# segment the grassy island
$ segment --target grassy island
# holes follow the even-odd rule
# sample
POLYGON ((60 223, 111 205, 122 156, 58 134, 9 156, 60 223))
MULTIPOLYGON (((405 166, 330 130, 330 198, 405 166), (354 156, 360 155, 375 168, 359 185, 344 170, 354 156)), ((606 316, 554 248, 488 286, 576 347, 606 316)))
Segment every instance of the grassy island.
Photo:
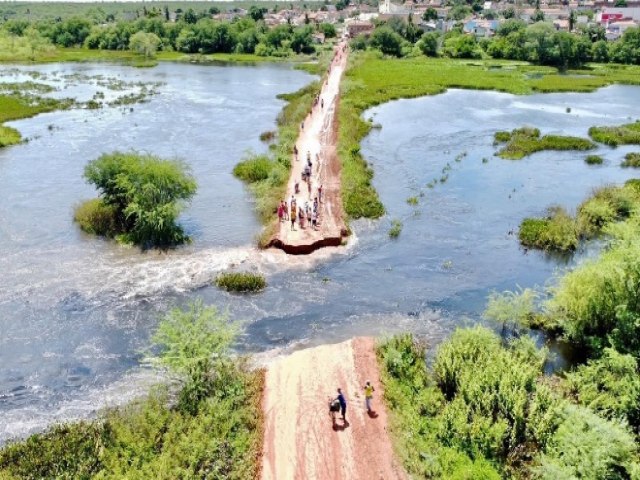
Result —
POLYGON ((618 126, 594 126, 589 129, 589 134, 593 140, 613 147, 624 144, 640 144, 640 121, 637 122, 618 126))
POLYGON ((529 128, 526 127, 517 129, 510 132, 502 131, 497 132, 494 137, 496 143, 507 143, 504 147, 498 151, 497 155, 506 159, 520 159, 539 151, 550 150, 575 150, 582 151, 592 149, 596 147, 594 143, 586 139, 568 136, 548 135, 540 136, 540 131, 536 128, 529 128))
POLYGON ((238 292, 243 293, 263 291, 267 285, 266 281, 263 275, 247 272, 223 272, 214 280, 217 287, 229 292, 238 292))

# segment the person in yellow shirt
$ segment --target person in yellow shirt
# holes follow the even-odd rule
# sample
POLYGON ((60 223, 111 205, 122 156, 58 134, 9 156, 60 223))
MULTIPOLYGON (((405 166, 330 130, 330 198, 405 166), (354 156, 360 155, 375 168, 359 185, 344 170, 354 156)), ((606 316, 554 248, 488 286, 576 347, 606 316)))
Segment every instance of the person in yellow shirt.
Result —
POLYGON ((371 402, 373 397, 373 393, 375 389, 368 380, 365 386, 362 388, 364 388, 365 396, 365 401, 366 407, 368 412, 372 412, 371 406, 371 402))

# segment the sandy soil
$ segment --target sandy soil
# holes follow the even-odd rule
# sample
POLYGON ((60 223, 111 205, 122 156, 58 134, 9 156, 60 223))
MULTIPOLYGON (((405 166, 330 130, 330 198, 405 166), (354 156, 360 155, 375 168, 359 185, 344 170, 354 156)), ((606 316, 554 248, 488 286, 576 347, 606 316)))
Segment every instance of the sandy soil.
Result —
POLYGON ((357 338, 339 344, 322 346, 299 351, 270 363, 267 369, 263 405, 265 416, 265 430, 262 472, 262 480, 323 479, 364 479, 405 479, 406 475, 395 461, 387 430, 387 416, 381 399, 383 392, 379 379, 373 338, 357 338), (347 401, 346 422, 337 414, 333 422, 328 410, 328 398, 336 396, 337 387, 341 387, 347 401), (363 386, 368 379, 375 387, 372 414, 365 409, 363 386))
MULTIPOLYGON (((288 182, 286 200, 289 206, 292 197, 296 198, 297 207, 304 206, 306 201, 313 205, 313 200, 318 194, 318 188, 322 185, 322 199, 319 210, 318 227, 315 231, 306 222, 303 229, 297 221, 292 231, 290 222, 282 222, 276 234, 274 245, 294 253, 297 246, 326 246, 332 242, 321 242, 330 238, 340 242, 345 227, 340 192, 340 165, 336 153, 336 113, 341 78, 346 66, 348 54, 346 43, 342 42, 336 46, 334 57, 327 78, 323 85, 318 104, 314 106, 301 127, 296 145, 298 150, 297 160, 292 156, 291 176, 288 182), (310 182, 302 181, 302 173, 307 161, 308 154, 312 162, 312 173, 310 182), (296 182, 299 187, 299 193, 295 193, 296 182)), ((308 253, 316 248, 300 248, 297 253, 308 253)))

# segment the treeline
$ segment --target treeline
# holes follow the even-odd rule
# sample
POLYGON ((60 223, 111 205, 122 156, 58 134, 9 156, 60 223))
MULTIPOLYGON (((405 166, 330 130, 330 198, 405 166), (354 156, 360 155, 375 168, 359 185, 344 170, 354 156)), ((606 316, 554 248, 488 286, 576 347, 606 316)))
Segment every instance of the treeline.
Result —
POLYGON ((131 48, 131 39, 137 34, 144 32, 146 41, 160 50, 207 54, 212 53, 246 53, 264 56, 284 56, 294 53, 311 53, 315 52, 313 33, 320 32, 328 38, 336 36, 335 26, 328 24, 322 24, 315 26, 308 24, 298 27, 288 24, 276 26, 272 28, 268 27, 262 19, 266 9, 256 9, 249 16, 229 21, 216 21, 208 16, 189 15, 185 13, 178 22, 169 22, 163 17, 142 18, 132 21, 122 21, 98 24, 88 19, 75 17, 59 21, 54 20, 31 22, 24 20, 8 20, 0 28, 13 36, 38 36, 60 47, 86 47, 90 49, 117 50, 127 50, 131 48))
POLYGON ((528 25, 522 20, 511 19, 504 22, 499 28, 494 37, 478 39, 473 35, 463 33, 461 24, 445 34, 438 32, 422 33, 410 17, 408 22, 393 20, 379 24, 369 38, 361 35, 352 40, 352 47, 356 49, 375 48, 385 54, 400 57, 413 55, 442 56, 453 58, 490 58, 528 61, 536 64, 552 66, 563 69, 581 66, 588 62, 612 62, 626 64, 640 64, 640 28, 628 28, 619 40, 612 42, 606 42, 604 29, 598 26, 580 27, 573 33, 557 31, 551 23, 541 21, 528 25))

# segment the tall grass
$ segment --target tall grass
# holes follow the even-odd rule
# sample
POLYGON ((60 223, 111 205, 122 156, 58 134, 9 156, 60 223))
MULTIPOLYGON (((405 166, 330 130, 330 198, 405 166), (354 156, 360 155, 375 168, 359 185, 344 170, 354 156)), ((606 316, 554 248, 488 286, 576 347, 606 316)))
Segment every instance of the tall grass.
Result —
POLYGON ((577 137, 550 135, 540 136, 540 130, 525 127, 513 130, 512 132, 497 132, 494 137, 496 142, 501 143, 506 141, 506 145, 498 151, 497 155, 503 158, 510 159, 520 159, 533 153, 546 150, 579 150, 583 151, 595 148, 595 144, 589 140, 577 137))
POLYGON ((227 291, 232 292, 248 293, 249 292, 257 292, 263 290, 267 285, 266 281, 263 275, 247 272, 223 272, 215 280, 215 284, 220 288, 227 291))
POLYGON ((17 130, 13 128, 0 125, 0 148, 16 144, 21 141, 21 135, 17 130))
POLYGON ((621 164, 622 167, 634 167, 636 168, 640 167, 640 153, 635 152, 631 152, 626 154, 622 163, 621 164))
POLYGON ((520 225, 519 234, 519 239, 521 244, 528 247, 541 249, 567 252, 575 250, 578 245, 578 237, 574 219, 562 208, 557 207, 550 207, 545 218, 525 218, 520 225))
POLYGON ((625 144, 640 144, 640 121, 635 122, 618 126, 594 126, 589 129, 589 134, 593 140, 607 145, 614 146, 625 144))

